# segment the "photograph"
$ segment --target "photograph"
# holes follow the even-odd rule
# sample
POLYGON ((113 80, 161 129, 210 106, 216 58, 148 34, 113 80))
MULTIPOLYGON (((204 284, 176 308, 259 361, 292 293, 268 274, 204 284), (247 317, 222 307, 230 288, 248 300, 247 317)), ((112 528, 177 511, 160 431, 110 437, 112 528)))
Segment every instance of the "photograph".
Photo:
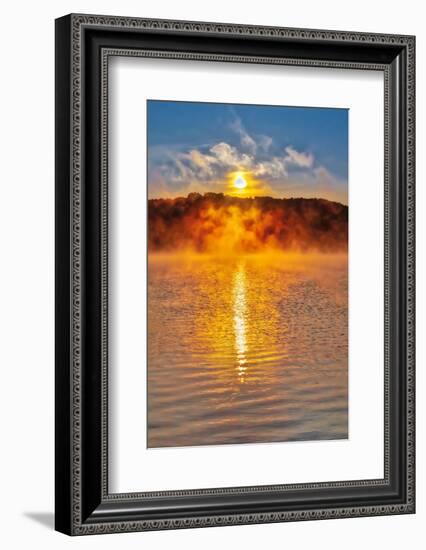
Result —
POLYGON ((147 448, 348 439, 348 218, 349 214, 348 187, 348 109, 301 106, 234 104, 148 99, 147 103, 147 254, 148 276, 147 303, 147 365, 139 365, 147 370, 147 448))

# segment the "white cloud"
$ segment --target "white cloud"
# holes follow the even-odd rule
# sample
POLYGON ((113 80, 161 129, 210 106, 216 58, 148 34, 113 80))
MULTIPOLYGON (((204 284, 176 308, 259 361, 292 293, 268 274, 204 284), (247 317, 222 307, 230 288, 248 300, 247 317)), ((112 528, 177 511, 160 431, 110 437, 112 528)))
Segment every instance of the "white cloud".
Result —
POLYGON ((315 159, 311 152, 299 151, 290 145, 285 147, 283 155, 271 155, 269 151, 272 145, 272 138, 264 135, 258 136, 258 143, 254 145, 239 121, 235 127, 240 135, 242 144, 238 147, 225 142, 218 142, 206 150, 193 148, 185 152, 181 151, 169 151, 168 160, 156 168, 156 178, 160 175, 163 182, 170 182, 171 187, 178 188, 183 190, 187 189, 192 185, 199 185, 206 189, 217 189, 224 185, 227 175, 231 172, 242 170, 250 171, 253 176, 267 183, 281 184, 287 186, 295 182, 304 185, 314 185, 319 188, 336 184, 336 178, 322 166, 315 165, 315 159), (248 148, 257 151, 249 153, 248 148))
POLYGON ((286 163, 290 164, 294 164, 299 167, 305 168, 309 168, 313 166, 314 161, 314 157, 311 153, 301 152, 298 151, 291 146, 288 146, 284 149, 287 154, 285 158, 286 163))
POLYGON ((240 119, 237 116, 234 121, 231 125, 231 128, 239 135, 241 143, 243 149, 248 151, 254 155, 257 150, 257 144, 255 140, 251 137, 244 127, 240 119))
POLYGON ((252 171, 255 176, 267 179, 272 179, 287 178, 288 174, 285 159, 277 157, 273 157, 271 160, 260 162, 256 164, 252 171))
POLYGON ((175 165, 177 169, 177 173, 174 174, 174 180, 177 181, 181 182, 193 178, 193 174, 191 170, 186 166, 184 162, 178 158, 175 158, 175 165))
POLYGON ((238 169, 248 169, 252 167, 253 163, 253 157, 245 153, 240 153, 237 148, 230 145, 224 142, 221 142, 211 147, 210 151, 216 158, 218 163, 231 168, 238 169))
POLYGON ((197 172, 198 176, 202 179, 207 179, 214 176, 214 166, 217 161, 216 157, 206 154, 202 153, 196 149, 194 149, 185 154, 180 154, 181 158, 186 159, 191 167, 197 172))
POLYGON ((272 138, 270 136, 264 135, 259 135, 258 138, 258 146, 265 152, 267 152, 270 148, 273 142, 272 138))

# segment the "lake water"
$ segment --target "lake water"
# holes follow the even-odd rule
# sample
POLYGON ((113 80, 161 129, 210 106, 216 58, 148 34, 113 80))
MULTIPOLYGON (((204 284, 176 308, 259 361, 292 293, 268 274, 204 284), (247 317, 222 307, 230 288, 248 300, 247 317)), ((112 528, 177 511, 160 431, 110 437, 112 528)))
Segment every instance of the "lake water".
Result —
POLYGON ((348 339, 347 256, 275 254, 219 258, 201 255, 176 256, 168 255, 150 255, 148 293, 148 447, 154 447, 336 439, 348 438, 348 339))

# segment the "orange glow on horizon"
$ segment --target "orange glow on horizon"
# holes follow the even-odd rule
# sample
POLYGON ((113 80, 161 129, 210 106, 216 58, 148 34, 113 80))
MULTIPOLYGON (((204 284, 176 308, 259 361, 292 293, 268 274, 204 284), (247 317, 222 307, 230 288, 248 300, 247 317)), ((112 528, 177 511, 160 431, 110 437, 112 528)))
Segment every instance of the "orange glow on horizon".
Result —
POLYGON ((227 177, 227 191, 231 196, 246 197, 255 196, 259 194, 259 191, 264 191, 264 186, 258 181, 254 178, 250 172, 241 170, 229 173, 227 177))
MULTIPOLYGON (((203 195, 194 193, 175 199, 154 199, 149 202, 148 237, 150 252, 162 252, 186 249, 198 252, 227 254, 265 252, 273 250, 321 252, 341 252, 347 250, 348 238, 348 215, 346 206, 318 199, 275 199, 270 197, 252 198, 245 196, 216 194, 212 193, 203 195)), ((248 181, 248 187, 237 191, 244 194, 251 187, 248 181)))

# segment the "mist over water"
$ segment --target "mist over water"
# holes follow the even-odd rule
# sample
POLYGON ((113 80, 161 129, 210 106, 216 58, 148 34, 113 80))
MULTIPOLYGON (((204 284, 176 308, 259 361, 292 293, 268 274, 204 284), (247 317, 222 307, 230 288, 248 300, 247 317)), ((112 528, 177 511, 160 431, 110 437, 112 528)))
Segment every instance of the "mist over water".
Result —
POLYGON ((203 254, 150 254, 148 267, 148 447, 339 439, 348 438, 348 303, 347 254, 260 254, 234 255, 224 258, 203 254))

